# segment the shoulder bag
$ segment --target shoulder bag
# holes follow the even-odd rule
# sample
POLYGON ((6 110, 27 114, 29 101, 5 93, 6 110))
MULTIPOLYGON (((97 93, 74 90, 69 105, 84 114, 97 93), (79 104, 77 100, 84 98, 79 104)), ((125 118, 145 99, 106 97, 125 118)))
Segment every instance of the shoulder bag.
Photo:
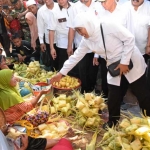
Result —
MULTIPOLYGON (((117 61, 108 66, 108 70, 110 74, 112 77, 116 77, 116 76, 120 75, 120 69, 114 70, 120 63, 120 60, 117 61)), ((105 51, 106 59, 107 62, 107 60, 106 48, 105 43, 103 31, 102 24, 100 24, 101 33, 104 47, 105 51)), ((130 61, 130 62, 128 66, 128 67, 130 71, 133 67, 133 64, 131 60, 130 61)))

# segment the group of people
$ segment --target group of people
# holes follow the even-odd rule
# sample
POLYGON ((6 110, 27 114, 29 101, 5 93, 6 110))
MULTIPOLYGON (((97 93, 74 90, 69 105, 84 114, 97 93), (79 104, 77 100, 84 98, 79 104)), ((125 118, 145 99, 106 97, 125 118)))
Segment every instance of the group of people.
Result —
MULTIPOLYGON (((27 134, 20 135, 20 147, 18 147, 15 143, 10 141, 6 139, 5 135, 6 133, 6 136, 9 131, 9 126, 7 125, 12 126, 16 121, 21 119, 21 117, 34 108, 42 95, 47 93, 50 91, 48 90, 42 90, 37 96, 33 98, 29 101, 25 101, 20 95, 17 89, 16 88, 17 83, 19 79, 18 78, 14 76, 13 70, 4 68, 0 72, 0 110, 0 116, 4 118, 5 118, 7 124, 2 124, 1 122, 0 129, 0 136, 1 140, 0 147, 1 150, 49 150, 47 149, 56 150, 61 150, 59 149, 63 148, 66 150, 73 150, 72 144, 69 140, 64 138, 60 139, 39 138, 36 138, 36 139, 26 135, 27 134), (4 113, 1 112, 3 111, 4 113)), ((12 141, 14 140, 16 139, 12 139, 12 141)))
MULTIPOLYGON (((21 1, 23 0, 10 0, 14 8, 8 15, 1 13, 0 30, 0 39, 2 36, 4 40, 0 40, 7 56, 13 56, 18 62, 28 63, 33 60, 38 60, 42 63, 42 58, 51 60, 49 64, 43 64, 54 69, 60 71, 49 81, 52 83, 60 80, 63 75, 69 74, 80 78, 82 83, 81 88, 81 93, 94 91, 97 78, 98 71, 101 71, 102 87, 103 95, 108 99, 109 121, 103 127, 116 125, 120 117, 120 105, 129 85, 133 93, 137 98, 141 109, 146 115, 150 115, 150 107, 149 103, 150 99, 150 94, 149 90, 146 86, 146 76, 145 74, 147 66, 146 64, 150 55, 150 31, 149 27, 150 23, 150 2, 146 0, 131 0, 126 2, 121 6, 114 0, 101 0, 97 1, 93 0, 80 0, 75 3, 73 3, 67 0, 58 0, 55 2, 52 0, 47 0, 41 1, 40 6, 36 0, 21 1), (119 69, 120 75, 113 77, 108 70, 108 66, 118 61, 120 59, 120 63, 116 66, 115 70, 119 69), (9 47, 10 43, 5 45, 5 39, 12 41, 12 52, 10 52, 6 45, 9 47), (4 19, 7 20, 10 26, 8 30, 2 30, 5 26, 4 19), (8 37, 7 31, 11 33, 10 39, 3 36, 4 31, 8 37), (130 71, 128 66, 131 60, 133 67, 130 71), (47 58, 41 57, 46 53, 47 58), (17 29, 15 28, 14 24, 17 25, 17 29), (99 70, 99 64, 101 69, 99 70)), ((6 68, 5 62, 3 68, 6 71, 0 71, 0 95, 4 94, 0 98, 0 105, 4 111, 8 122, 12 122, 14 117, 19 118, 23 113, 32 109, 35 105, 42 93, 27 104, 27 103, 23 101, 13 87, 9 88, 7 84, 15 82, 12 72, 6 68), (13 99, 11 95, 5 93, 9 91, 10 88, 11 92, 17 96, 13 99), (19 113, 13 114, 13 110, 19 110, 19 113), (10 97, 7 100, 5 96, 6 94, 10 97)), ((5 57, 0 56, 0 64, 5 61, 5 57)), ((0 0, 1 6, 4 1, 0 0)))

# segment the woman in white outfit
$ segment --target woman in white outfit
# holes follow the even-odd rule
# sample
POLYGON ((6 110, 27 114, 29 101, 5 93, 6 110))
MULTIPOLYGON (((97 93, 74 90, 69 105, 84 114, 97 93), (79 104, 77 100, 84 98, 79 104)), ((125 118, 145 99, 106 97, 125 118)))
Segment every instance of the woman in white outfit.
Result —
POLYGON ((145 85, 145 75, 146 65, 142 56, 139 50, 135 46, 135 41, 133 36, 127 29, 120 25, 115 24, 110 22, 102 22, 98 20, 93 16, 89 14, 82 13, 82 14, 76 16, 74 23, 74 27, 76 31, 84 37, 81 42, 78 48, 73 55, 69 57, 69 58, 64 64, 62 69, 51 79, 51 83, 55 82, 60 80, 62 76, 67 74, 84 56, 87 52, 88 48, 89 49, 98 54, 102 57, 106 59, 107 54, 107 66, 121 59, 120 63, 116 69, 120 69, 120 75, 116 76, 117 77, 112 77, 108 71, 107 77, 109 92, 108 99, 109 121, 103 126, 109 125, 107 126, 111 127, 116 124, 120 117, 120 102, 122 98, 122 93, 123 83, 128 82, 131 86, 133 92, 137 98, 142 111, 146 110, 146 114, 150 116, 150 93, 146 90, 145 85), (103 31, 105 40, 106 50, 106 54, 104 47, 100 28, 100 24, 102 24, 103 31), (133 63, 133 69, 129 70, 128 66, 131 59, 133 63))

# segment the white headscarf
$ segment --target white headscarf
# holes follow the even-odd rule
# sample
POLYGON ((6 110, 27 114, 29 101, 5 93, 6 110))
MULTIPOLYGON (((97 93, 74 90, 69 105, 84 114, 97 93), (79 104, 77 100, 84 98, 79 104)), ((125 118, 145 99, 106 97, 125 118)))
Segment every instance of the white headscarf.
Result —
POLYGON ((34 0, 28 0, 26 3, 27 8, 28 7, 32 5, 36 5, 36 1, 34 0))
POLYGON ((89 36, 88 40, 95 42, 99 40, 99 38, 98 38, 100 34, 100 20, 96 18, 96 16, 91 14, 90 12, 85 12, 77 14, 75 18, 73 24, 74 22, 74 28, 81 27, 85 28, 87 31, 89 36))

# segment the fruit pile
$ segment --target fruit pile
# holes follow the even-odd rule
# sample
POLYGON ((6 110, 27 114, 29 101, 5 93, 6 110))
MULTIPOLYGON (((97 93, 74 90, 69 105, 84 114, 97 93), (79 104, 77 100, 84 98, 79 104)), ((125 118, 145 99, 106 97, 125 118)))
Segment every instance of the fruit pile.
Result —
POLYGON ((65 76, 64 78, 63 76, 59 82, 55 82, 53 83, 53 87, 59 89, 74 89, 80 86, 81 83, 79 79, 75 78, 76 77, 65 76))

